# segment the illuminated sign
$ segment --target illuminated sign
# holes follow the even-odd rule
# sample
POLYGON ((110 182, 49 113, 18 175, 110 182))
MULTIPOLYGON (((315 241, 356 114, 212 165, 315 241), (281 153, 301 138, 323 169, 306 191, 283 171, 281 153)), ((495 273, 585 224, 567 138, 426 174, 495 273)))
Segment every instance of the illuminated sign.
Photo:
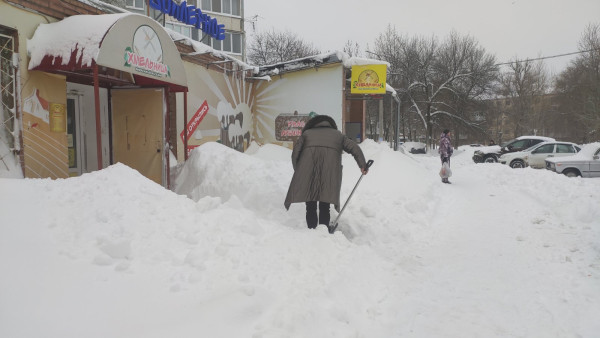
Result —
POLYGON ((386 93, 386 65, 380 64, 382 65, 372 65, 352 66, 351 93, 354 94, 369 94, 386 93))
POLYGON ((218 24, 217 20, 204 13, 198 8, 192 5, 188 6, 186 1, 182 1, 179 5, 172 0, 149 0, 149 6, 171 16, 181 22, 194 26, 209 35, 218 40, 224 40, 225 38, 224 24, 218 24))

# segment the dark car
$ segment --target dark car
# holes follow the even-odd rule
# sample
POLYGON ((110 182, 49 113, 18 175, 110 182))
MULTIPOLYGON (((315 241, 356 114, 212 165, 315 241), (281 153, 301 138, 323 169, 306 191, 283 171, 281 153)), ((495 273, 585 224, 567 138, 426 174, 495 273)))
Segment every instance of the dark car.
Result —
POLYGON ((500 146, 491 146, 481 147, 474 152, 473 159, 474 163, 493 163, 498 162, 500 155, 507 153, 525 150, 526 149, 536 144, 547 141, 555 141, 555 139, 541 136, 521 136, 503 144, 500 146))

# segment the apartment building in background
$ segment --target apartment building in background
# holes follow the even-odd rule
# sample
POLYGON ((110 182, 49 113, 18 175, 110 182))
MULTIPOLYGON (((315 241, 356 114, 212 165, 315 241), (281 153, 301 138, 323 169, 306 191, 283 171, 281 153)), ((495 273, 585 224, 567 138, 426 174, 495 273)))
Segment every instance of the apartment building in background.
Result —
MULTIPOLYGON (((245 47, 246 39, 244 27, 243 12, 244 14, 244 0, 192 0, 186 1, 186 6, 194 6, 218 21, 218 23, 224 25, 225 34, 225 39, 221 40, 214 38, 193 26, 180 21, 153 8, 149 4, 149 0, 125 0, 125 3, 116 3, 116 5, 123 6, 129 11, 150 16, 159 22, 164 26, 194 40, 201 42, 209 46, 218 51, 223 52, 244 62, 246 61, 245 47)), ((181 5, 183 0, 172 0, 181 5)))

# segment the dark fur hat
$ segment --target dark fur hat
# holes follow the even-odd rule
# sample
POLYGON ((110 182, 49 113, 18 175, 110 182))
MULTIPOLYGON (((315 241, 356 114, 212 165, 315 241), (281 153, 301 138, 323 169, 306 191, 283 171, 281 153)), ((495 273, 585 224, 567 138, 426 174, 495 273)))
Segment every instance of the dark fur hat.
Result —
POLYGON ((443 133, 447 135, 450 131, 449 129, 445 129, 444 128, 443 133))
POLYGON ((305 125, 303 129, 302 128, 302 133, 303 133, 307 130, 311 129, 321 122, 325 121, 329 123, 333 129, 337 129, 337 126, 334 120, 330 116, 326 115, 317 115, 309 120, 305 125))

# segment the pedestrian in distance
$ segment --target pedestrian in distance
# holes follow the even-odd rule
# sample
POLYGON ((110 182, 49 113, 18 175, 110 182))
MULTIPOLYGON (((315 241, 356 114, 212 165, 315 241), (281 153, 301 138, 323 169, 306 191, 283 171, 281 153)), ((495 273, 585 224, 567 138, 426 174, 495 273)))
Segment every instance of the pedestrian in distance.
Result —
POLYGON ((340 213, 340 194, 342 179, 342 151, 352 154, 363 175, 368 174, 368 167, 363 153, 358 144, 341 133, 337 128, 335 121, 329 115, 317 115, 307 122, 294 146, 291 157, 294 173, 287 194, 284 205, 288 210, 292 203, 306 203, 306 221, 309 229, 315 229, 319 223, 329 226, 330 218, 330 204, 334 204, 336 211, 340 213), (319 211, 317 216, 317 206, 319 211))
POLYGON ((491 146, 495 145, 495 143, 493 139, 490 139, 489 144, 489 146, 491 146))
POLYGON ((439 146, 438 150, 442 164, 442 169, 440 175, 442 178, 442 182, 445 183, 450 184, 448 178, 451 174, 450 167, 450 158, 453 153, 453 148, 451 142, 451 133, 449 129, 445 129, 441 135, 440 134, 440 139, 439 146))

